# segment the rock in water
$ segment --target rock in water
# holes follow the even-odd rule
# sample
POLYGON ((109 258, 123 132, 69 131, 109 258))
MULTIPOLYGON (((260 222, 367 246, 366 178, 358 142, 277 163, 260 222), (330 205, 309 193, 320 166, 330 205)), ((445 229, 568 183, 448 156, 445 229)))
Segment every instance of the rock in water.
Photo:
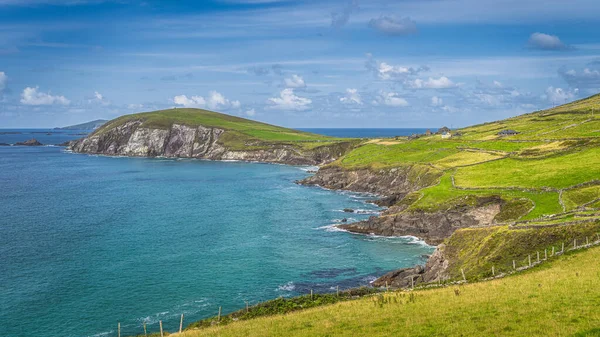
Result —
POLYGON ((349 213, 353 213, 354 211, 353 209, 349 208, 345 208, 344 207, 343 212, 349 213))
POLYGON ((24 142, 18 142, 14 145, 27 146, 40 146, 44 145, 35 139, 31 139, 24 142))

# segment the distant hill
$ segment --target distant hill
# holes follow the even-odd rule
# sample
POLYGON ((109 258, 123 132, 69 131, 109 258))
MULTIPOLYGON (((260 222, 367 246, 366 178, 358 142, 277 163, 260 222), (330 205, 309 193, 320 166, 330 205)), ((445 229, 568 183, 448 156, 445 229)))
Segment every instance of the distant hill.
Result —
POLYGON ((88 122, 64 127, 58 127, 54 129, 56 130, 93 130, 97 129, 109 121, 107 120, 100 119, 88 122))

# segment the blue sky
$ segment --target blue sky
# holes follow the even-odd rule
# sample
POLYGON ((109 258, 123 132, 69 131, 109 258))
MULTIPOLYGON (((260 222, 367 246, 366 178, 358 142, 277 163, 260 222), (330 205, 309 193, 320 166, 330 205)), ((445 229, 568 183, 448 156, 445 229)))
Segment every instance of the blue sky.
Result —
POLYGON ((237 0, 205 1, 0 0, 0 128, 19 127, 54 127, 125 114, 174 107, 199 107, 290 127, 418 127, 461 126, 504 118, 549 107, 600 92, 600 3, 596 0, 467 0, 333 1, 237 0))

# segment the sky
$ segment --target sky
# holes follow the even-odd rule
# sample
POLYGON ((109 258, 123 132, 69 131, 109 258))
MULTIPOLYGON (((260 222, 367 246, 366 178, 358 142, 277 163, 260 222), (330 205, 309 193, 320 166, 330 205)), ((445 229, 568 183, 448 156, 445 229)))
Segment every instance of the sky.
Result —
POLYGON ((0 128, 57 127, 98 119, 111 119, 124 114, 177 107, 197 107, 289 127, 457 127, 497 120, 562 104, 600 92, 600 3, 596 0, 358 0, 347 1, 235 0, 176 1, 100 0, 0 0, 0 128))

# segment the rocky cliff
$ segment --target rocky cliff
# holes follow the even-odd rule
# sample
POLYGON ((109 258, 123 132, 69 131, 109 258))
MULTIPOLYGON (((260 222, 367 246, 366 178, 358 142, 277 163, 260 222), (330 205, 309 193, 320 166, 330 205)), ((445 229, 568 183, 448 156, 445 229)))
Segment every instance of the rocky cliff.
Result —
POLYGON ((443 241, 460 228, 489 226, 495 224, 494 218, 499 214, 504 203, 500 197, 482 197, 469 204, 456 204, 449 208, 432 211, 409 210, 407 205, 399 201, 409 193, 436 183, 439 176, 437 172, 413 166, 381 170, 361 169, 349 170, 333 166, 329 166, 320 169, 315 175, 299 182, 300 184, 315 185, 327 188, 375 193, 381 196, 380 204, 390 207, 378 216, 372 216, 368 220, 349 224, 338 225, 339 228, 355 233, 388 236, 412 236, 420 238, 430 245, 439 245, 425 266, 417 266, 393 271, 374 281, 373 286, 409 287, 421 283, 447 279, 448 260, 445 256, 443 241))
POLYGON ((74 142, 68 146, 72 151, 81 153, 146 157, 160 157, 194 158, 216 160, 231 160, 252 161, 298 165, 318 165, 332 161, 344 154, 350 148, 351 144, 342 142, 325 145, 308 150, 303 149, 297 146, 282 144, 262 144, 258 146, 249 143, 245 150, 235 150, 223 144, 220 140, 227 130, 219 128, 199 126, 193 127, 181 124, 173 124, 169 129, 148 128, 143 126, 143 120, 132 120, 115 127, 102 129, 83 139, 74 142))

